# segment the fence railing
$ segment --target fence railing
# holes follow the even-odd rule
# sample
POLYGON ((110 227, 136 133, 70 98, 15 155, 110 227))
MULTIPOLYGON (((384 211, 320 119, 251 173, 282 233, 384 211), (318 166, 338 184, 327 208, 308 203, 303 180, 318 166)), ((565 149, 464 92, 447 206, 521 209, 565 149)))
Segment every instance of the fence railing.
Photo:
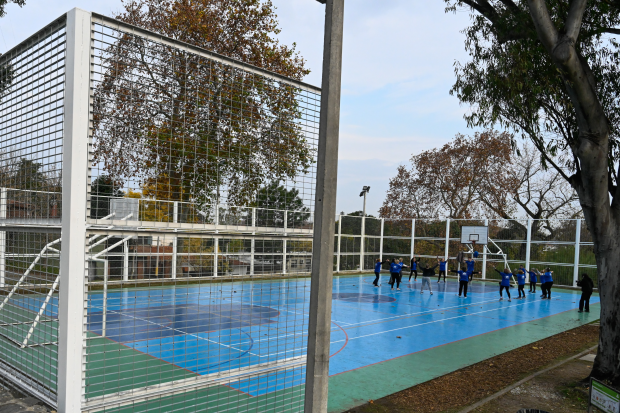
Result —
MULTIPOLYGON (((574 286, 579 275, 584 272, 590 274, 596 282, 596 264, 591 236, 584 221, 580 219, 564 219, 542 220, 526 219, 504 220, 475 219, 469 220, 443 219, 394 219, 340 215, 336 216, 334 268, 336 272, 373 270, 376 259, 403 258, 406 263, 413 257, 433 262, 438 256, 448 261, 450 268, 457 266, 454 260, 459 252, 468 250, 460 242, 461 226, 484 225, 489 227, 489 237, 506 254, 508 264, 512 267, 523 264, 527 269, 536 268, 540 270, 549 267, 553 271, 556 284, 574 286)), ((479 256, 475 265, 482 278, 496 279, 496 273, 490 269, 495 265, 504 265, 503 258, 488 254, 478 245, 479 256)))

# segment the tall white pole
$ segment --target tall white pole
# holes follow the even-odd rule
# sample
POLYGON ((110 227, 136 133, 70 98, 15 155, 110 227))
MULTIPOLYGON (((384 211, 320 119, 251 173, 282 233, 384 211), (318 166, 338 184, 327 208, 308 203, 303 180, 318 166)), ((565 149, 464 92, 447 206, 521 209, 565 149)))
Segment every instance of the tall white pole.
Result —
MULTIPOLYGON (((255 245, 256 247, 255 238, 256 233, 254 230, 252 233, 250 256, 250 275, 253 276, 255 271, 255 245)), ((256 226, 256 208, 252 208, 252 227, 255 228, 256 226)))
POLYGON ((365 190, 362 196, 364 196, 362 216, 361 227, 360 250, 360 263, 359 267, 360 271, 364 271, 364 266, 365 246, 364 248, 365 240, 365 232, 366 210, 366 196, 367 192, 365 190))
MULTIPOLYGON (((6 232, 0 226, 0 288, 5 287, 6 277, 6 232)), ((5 220, 7 217, 7 188, 0 188, 0 220, 5 220)), ((6 224, 4 222, 0 222, 0 225, 3 226, 6 224)))
POLYGON ((67 13, 65 79, 64 109, 65 113, 64 124, 62 186, 62 249, 60 261, 60 277, 58 323, 58 372, 57 389, 58 411, 65 413, 80 413, 85 376, 83 375, 85 359, 83 338, 85 321, 84 317, 86 300, 85 283, 87 273, 86 256, 86 227, 88 174, 89 116, 90 98, 91 14, 76 8, 67 13))
POLYGON ((576 219, 576 227, 575 250, 574 264, 573 279, 573 286, 576 287, 579 279, 579 275, 580 253, 580 246, 582 219, 576 219))
POLYGON ((385 218, 381 218, 380 240, 380 261, 383 262, 383 252, 384 234, 384 228, 385 218))
POLYGON ((323 70, 318 151, 317 155, 314 235, 308 333, 307 362, 304 407, 305 413, 327 413, 331 323, 333 278, 334 222, 336 211, 336 203, 341 86, 344 10, 344 0, 322 0, 326 6, 323 70))
MULTIPOLYGON (((173 236, 172 249, 171 272, 171 278, 176 280, 177 276, 178 256, 178 234, 176 228, 175 228, 173 236)), ((173 207, 173 223, 179 223, 179 202, 174 200, 173 207)))
POLYGON ((337 266, 336 271, 340 273, 341 265, 341 245, 342 227, 342 223, 343 215, 341 214, 339 215, 338 224, 338 229, 337 250, 337 266))
MULTIPOLYGON (((487 249, 488 251, 487 245, 483 245, 483 258, 482 273, 481 277, 482 279, 486 279, 487 261, 487 249)), ((487 228, 488 231, 488 223, 489 223, 488 219, 485 219, 485 223, 484 224, 487 228)))
MULTIPOLYGON (((532 223, 533 223, 531 218, 528 218, 527 225, 526 246, 525 268, 529 271, 530 269, 531 253, 531 249, 532 227, 532 223)), ((529 279, 529 274, 528 276, 528 281, 529 279)))
POLYGON ((413 257, 415 252, 415 230, 416 220, 412 218, 411 242, 410 253, 410 257, 413 257))
POLYGON ((447 263, 448 260, 449 254, 450 231, 450 218, 448 218, 446 222, 446 233, 445 244, 444 259, 447 263))

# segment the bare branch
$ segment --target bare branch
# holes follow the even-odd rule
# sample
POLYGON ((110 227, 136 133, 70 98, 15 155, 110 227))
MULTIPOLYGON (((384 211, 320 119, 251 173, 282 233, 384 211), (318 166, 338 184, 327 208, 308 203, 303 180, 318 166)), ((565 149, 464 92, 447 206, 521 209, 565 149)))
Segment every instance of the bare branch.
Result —
POLYGON ((566 34, 573 42, 575 42, 579 34, 580 29, 582 24, 582 20, 583 16, 588 0, 571 0, 570 6, 565 26, 566 34))
POLYGON ((549 14, 545 0, 528 0, 528 3, 533 22, 536 28, 540 38, 543 44, 551 55, 557 43, 559 36, 558 32, 549 14))

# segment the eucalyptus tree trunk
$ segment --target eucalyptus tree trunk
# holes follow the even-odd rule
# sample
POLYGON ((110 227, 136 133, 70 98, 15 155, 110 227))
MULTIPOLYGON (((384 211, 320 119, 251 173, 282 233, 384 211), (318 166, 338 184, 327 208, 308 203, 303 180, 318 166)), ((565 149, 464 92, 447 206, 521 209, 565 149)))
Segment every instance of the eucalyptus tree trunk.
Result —
POLYGON ((609 185, 609 125, 596 91, 595 81, 588 64, 575 47, 582 23, 582 19, 588 0, 572 0, 563 31, 559 31, 550 17, 545 0, 528 0, 530 14, 541 42, 562 74, 566 91, 574 106, 579 130, 577 139, 571 143, 571 149, 579 162, 577 172, 570 179, 570 183, 577 191, 587 224, 592 235, 597 263, 599 292, 601 303, 601 326, 599 342, 599 349, 592 373, 595 378, 611 380, 615 385, 620 383, 620 189, 609 185), (610 198, 610 187, 614 188, 613 203, 610 198))

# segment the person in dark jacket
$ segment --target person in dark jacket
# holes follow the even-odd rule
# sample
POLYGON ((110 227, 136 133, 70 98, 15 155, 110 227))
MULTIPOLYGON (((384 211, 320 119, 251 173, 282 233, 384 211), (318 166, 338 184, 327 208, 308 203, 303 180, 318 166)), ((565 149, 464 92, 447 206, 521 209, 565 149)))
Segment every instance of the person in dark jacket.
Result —
POLYGON ((427 285, 431 295, 433 295, 430 278, 435 276, 435 269, 440 265, 438 264, 430 268, 427 262, 423 267, 422 270, 423 271, 422 278, 421 293, 423 293, 425 283, 427 285))
POLYGON ((578 312, 583 312, 585 305, 585 312, 589 312, 589 301, 591 296, 593 292, 594 286, 593 280, 587 274, 583 273, 582 275, 582 279, 577 282, 577 285, 581 287, 582 293, 581 298, 579 304, 579 308, 578 312))

